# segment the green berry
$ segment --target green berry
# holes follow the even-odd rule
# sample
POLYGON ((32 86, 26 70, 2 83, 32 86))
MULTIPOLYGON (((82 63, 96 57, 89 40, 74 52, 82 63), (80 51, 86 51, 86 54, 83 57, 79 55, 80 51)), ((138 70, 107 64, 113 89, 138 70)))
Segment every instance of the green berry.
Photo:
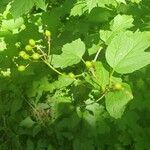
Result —
POLYGON ((69 77, 74 79, 75 77, 75 76, 71 71, 68 75, 69 77))
POLYGON ((30 45, 26 45, 25 49, 28 51, 31 51, 32 50, 32 46, 30 45))
POLYGON ((31 57, 27 54, 24 54, 22 58, 26 60, 27 60, 31 57))
POLYGON ((31 57, 24 51, 21 51, 19 54, 19 56, 26 60, 27 60, 31 57))
POLYGON ((86 61, 85 64, 87 68, 91 68, 93 66, 92 62, 88 61, 86 61))
POLYGON ((48 30, 46 30, 45 33, 46 36, 49 37, 51 36, 51 32, 48 30))
POLYGON ((22 72, 25 71, 26 67, 27 66, 21 65, 19 66, 18 67, 18 71, 22 72))
POLYGON ((24 51, 20 51, 19 54, 20 57, 22 57, 27 53, 24 51))
POLYGON ((121 84, 119 83, 115 83, 113 87, 114 90, 122 90, 123 88, 121 84))
POLYGON ((31 39, 30 38, 29 43, 32 47, 34 47, 36 43, 35 40, 31 39))
POLYGON ((40 58, 40 54, 36 53, 33 53, 32 58, 36 60, 38 60, 40 58))

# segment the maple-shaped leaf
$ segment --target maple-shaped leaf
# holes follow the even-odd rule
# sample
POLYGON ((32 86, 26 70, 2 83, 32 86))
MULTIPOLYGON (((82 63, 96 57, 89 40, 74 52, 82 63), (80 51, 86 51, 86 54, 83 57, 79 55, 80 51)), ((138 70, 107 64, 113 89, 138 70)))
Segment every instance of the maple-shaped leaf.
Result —
MULTIPOLYGON (((105 7, 110 5, 115 7, 117 6, 117 2, 116 0, 77 0, 77 1, 74 6, 71 10, 71 16, 75 16, 78 15, 80 16, 87 11, 89 14, 93 8, 97 7, 101 7, 105 8, 105 7)), ((120 0, 120 1, 124 1, 125 0, 120 0)), ((120 3, 119 0, 118 1, 120 3)))
POLYGON ((106 50, 106 59, 109 65, 117 72, 122 74, 129 73, 130 73, 143 67, 149 64, 150 62, 150 52, 145 52, 145 51, 150 45, 150 33, 149 31, 145 32, 136 32, 134 33, 130 31, 126 31, 117 35, 111 42, 106 50))
POLYGON ((73 43, 68 43, 63 46, 62 50, 62 54, 58 55, 53 55, 52 65, 57 68, 64 68, 70 66, 71 66, 80 62, 85 52, 85 44, 80 40, 82 39, 78 39, 72 42, 73 43))
POLYGON ((44 11, 46 8, 45 1, 43 0, 22 0, 24 1, 18 0, 14 0, 14 2, 12 4, 11 12, 14 18, 17 18, 24 14, 28 13, 32 8, 34 5, 38 7, 39 8, 43 9, 44 11))
POLYGON ((130 15, 122 15, 118 14, 118 15, 114 17, 114 18, 110 23, 110 30, 100 30, 100 38, 108 45, 115 36, 121 32, 125 31, 125 30, 130 28, 133 27, 133 22, 134 20, 132 16, 130 15))

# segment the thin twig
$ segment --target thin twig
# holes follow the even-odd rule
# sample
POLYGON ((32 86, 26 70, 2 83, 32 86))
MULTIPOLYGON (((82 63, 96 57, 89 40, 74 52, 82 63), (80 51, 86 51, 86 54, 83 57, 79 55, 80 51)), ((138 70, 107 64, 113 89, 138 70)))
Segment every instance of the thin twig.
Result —
POLYGON ((110 87, 112 77, 114 72, 114 68, 110 73, 109 78, 109 85, 110 87))
POLYGON ((86 106, 89 105, 96 103, 98 103, 102 98, 103 100, 103 96, 104 97, 106 93, 102 93, 104 94, 98 99, 97 100, 90 103, 86 104, 86 106))
POLYGON ((44 52, 40 47, 41 46, 37 46, 37 49, 41 52, 44 57, 45 61, 47 58, 45 57, 46 55, 44 52))
POLYGON ((65 75, 56 69, 46 61, 44 59, 44 63, 48 66, 54 71, 60 75, 64 76, 65 75))
POLYGON ((82 58, 81 59, 84 64, 86 64, 85 60, 82 58))
POLYGON ((83 72, 82 74, 75 75, 75 77, 79 77, 83 76, 83 72))
POLYGON ((51 39, 52 38, 48 37, 48 60, 51 52, 51 42, 50 44, 51 39))
POLYGON ((97 100, 87 104, 81 105, 83 108, 83 106, 87 106, 92 104, 97 103, 102 99, 103 99, 105 95, 107 92, 108 91, 105 91, 100 98, 97 99, 97 100))
POLYGON ((100 53, 102 49, 102 47, 100 47, 96 54, 94 59, 93 62, 97 62, 95 61, 97 60, 100 53))

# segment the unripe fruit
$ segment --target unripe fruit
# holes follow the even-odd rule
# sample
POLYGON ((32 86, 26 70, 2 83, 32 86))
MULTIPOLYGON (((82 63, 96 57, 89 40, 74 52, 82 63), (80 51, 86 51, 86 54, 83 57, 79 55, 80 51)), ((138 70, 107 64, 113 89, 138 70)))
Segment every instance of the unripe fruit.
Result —
POLYGON ((93 66, 92 62, 88 61, 86 61, 85 64, 87 68, 91 68, 93 66))
POLYGON ((25 50, 30 51, 32 50, 32 46, 30 45, 26 45, 25 50))
POLYGON ((71 71, 68 75, 69 77, 74 79, 75 77, 75 76, 71 71))
POLYGON ((45 33, 46 36, 49 37, 51 36, 51 32, 48 30, 46 30, 45 33))
POLYGON ((19 56, 26 60, 27 60, 31 57, 24 51, 21 51, 19 54, 19 56))
POLYGON ((22 58, 26 60, 27 60, 31 57, 27 54, 24 54, 22 58))
POLYGON ((36 42, 32 39, 31 40, 30 38, 29 43, 33 48, 35 46, 36 42))
POLYGON ((121 84, 119 83, 115 83, 113 87, 114 90, 122 90, 123 88, 121 84))
POLYGON ((33 53, 32 58, 36 60, 38 60, 40 58, 40 54, 36 53, 33 53))
POLYGON ((19 66, 18 67, 18 71, 22 72, 25 71, 26 67, 27 66, 21 65, 19 66))
POLYGON ((27 53, 24 51, 20 51, 19 54, 20 57, 22 57, 27 53))

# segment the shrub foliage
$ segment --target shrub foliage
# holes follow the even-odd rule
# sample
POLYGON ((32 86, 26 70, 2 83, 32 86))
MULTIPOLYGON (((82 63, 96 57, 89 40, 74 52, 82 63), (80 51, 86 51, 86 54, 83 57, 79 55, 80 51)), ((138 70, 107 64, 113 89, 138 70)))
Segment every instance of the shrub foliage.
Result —
POLYGON ((150 5, 149 0, 45 0, 1 0, 0 9, 0 149, 3 150, 149 150, 150 129, 149 125, 150 121, 149 117, 150 113, 150 95, 149 91, 150 87, 150 73, 149 69, 150 59, 150 53, 149 49, 150 45, 150 5))

